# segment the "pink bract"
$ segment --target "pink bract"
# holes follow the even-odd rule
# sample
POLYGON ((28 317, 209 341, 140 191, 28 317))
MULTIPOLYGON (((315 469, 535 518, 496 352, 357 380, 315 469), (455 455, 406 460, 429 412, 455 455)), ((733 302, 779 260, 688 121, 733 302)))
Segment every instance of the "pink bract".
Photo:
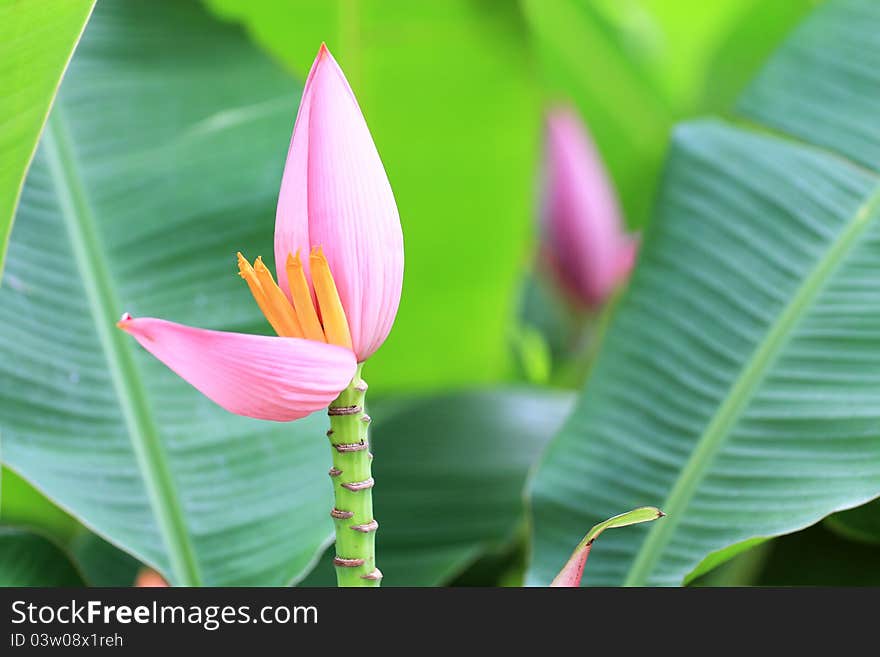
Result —
POLYGON ((283 338, 199 329, 158 319, 123 316, 118 325, 173 371, 213 401, 232 413, 265 420, 284 421, 296 420, 328 406, 348 384, 355 373, 356 365, 354 353, 342 347, 295 338, 283 338))
POLYGON ((401 295, 404 262, 402 233, 396 203, 386 174, 359 106, 342 71, 327 49, 322 46, 313 64, 306 82, 288 153, 276 214, 275 253, 279 286, 289 295, 287 275, 283 265, 288 254, 309 253, 313 247, 322 247, 332 271, 349 324, 354 350, 359 362, 366 360, 386 340, 396 315, 401 295))

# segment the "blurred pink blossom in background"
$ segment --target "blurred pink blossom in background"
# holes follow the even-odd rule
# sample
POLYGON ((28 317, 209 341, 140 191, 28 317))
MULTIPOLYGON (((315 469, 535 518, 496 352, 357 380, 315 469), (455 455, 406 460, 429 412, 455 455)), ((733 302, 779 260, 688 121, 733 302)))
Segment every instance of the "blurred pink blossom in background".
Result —
POLYGON ((629 273, 633 266, 638 246, 638 239, 626 234, 616 194, 599 155, 584 125, 575 111, 567 107, 555 107, 548 112, 546 119, 541 221, 542 257, 567 294, 578 304, 590 307, 600 306, 629 273))

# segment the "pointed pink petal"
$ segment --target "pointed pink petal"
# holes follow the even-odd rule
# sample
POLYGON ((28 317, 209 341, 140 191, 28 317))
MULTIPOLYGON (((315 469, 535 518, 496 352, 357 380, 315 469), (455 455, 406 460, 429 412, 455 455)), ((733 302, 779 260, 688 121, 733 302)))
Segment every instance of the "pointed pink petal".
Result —
POLYGON ((586 561, 588 557, 593 543, 590 542, 583 546, 579 546, 572 554, 569 559, 551 583, 550 587, 579 587, 581 583, 586 561))
POLYGON ((305 84, 298 111, 284 169, 277 207, 274 243, 277 282, 280 288, 290 297, 286 268, 287 255, 299 252, 305 257, 301 258, 307 275, 309 270, 308 254, 310 253, 307 186, 308 181, 309 133, 309 123, 314 76, 325 49, 322 43, 321 49, 313 64, 305 84))
POLYGON ((613 290, 618 281, 620 248, 626 239, 617 198, 596 148, 576 113, 569 108, 557 108, 547 114, 544 172, 544 191, 542 219, 544 237, 553 252, 565 284, 576 291, 583 302, 589 305, 601 304, 613 290))
POLYGON ((265 420, 284 421, 295 420, 328 406, 348 384, 354 375, 356 365, 353 353, 345 348, 301 339, 251 335, 194 328, 154 318, 133 319, 126 315, 117 325, 131 334, 143 347, 185 380, 222 407, 233 413, 265 420))
MULTIPOLYGON (((399 306, 404 264, 402 231, 394 197, 384 169, 363 116, 343 73, 326 48, 322 47, 309 75, 295 128, 283 182, 276 220, 276 262, 283 262, 287 252, 321 246, 328 260, 350 325, 354 351, 359 361, 365 360, 382 344, 390 331, 399 306)), ((286 282, 279 269, 279 278, 286 282)))

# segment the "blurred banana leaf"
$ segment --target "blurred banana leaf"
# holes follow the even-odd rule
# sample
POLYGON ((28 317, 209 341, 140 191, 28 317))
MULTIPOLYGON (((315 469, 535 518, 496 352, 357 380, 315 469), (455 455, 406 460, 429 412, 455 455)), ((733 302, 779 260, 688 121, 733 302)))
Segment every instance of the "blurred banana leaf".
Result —
POLYGON ((42 535, 18 528, 0 526, 0 587, 20 586, 25 587, 77 587, 84 586, 83 577, 63 550, 42 535))
POLYGON ((693 587, 714 587, 751 586, 757 584, 776 540, 757 539, 740 544, 741 551, 731 557, 728 551, 723 560, 719 560, 717 565, 709 558, 705 559, 688 580, 687 585, 693 587))
POLYGON ((755 541, 809 526, 830 513, 862 504, 880 494, 880 369, 880 138, 874 128, 880 104, 880 41, 880 5, 868 0, 836 0, 819 7, 784 45, 741 99, 737 122, 699 121, 678 127, 667 163, 656 212, 638 267, 574 413, 547 451, 531 485, 535 547, 529 581, 547 584, 585 528, 620 509, 645 504, 659 505, 669 517, 647 529, 609 537, 590 563, 590 584, 682 584, 709 558, 717 564, 755 541))
POLYGON ((113 326, 123 309, 214 329, 267 330, 235 270, 235 250, 271 256, 276 198, 300 86, 250 44, 238 29, 218 23, 193 2, 109 0, 98 4, 65 80, 26 182, 10 245, 6 277, 0 293, 0 423, 3 462, 89 528, 179 584, 281 585, 301 577, 332 534, 324 418, 316 416, 287 426, 231 416, 202 397, 113 326))
POLYGON ((834 514, 825 519, 826 528, 850 540, 871 544, 880 545, 880 498, 864 505, 834 514))
MULTIPOLYGON (((523 331, 533 331, 543 340, 548 359, 553 363, 564 363, 578 347, 579 332, 578 319, 582 319, 566 303, 549 278, 533 274, 524 278, 522 282, 520 303, 517 315, 523 331)), ((522 340, 512 341, 514 349, 521 352, 530 345, 521 345, 522 340)), ((517 359, 522 362, 526 361, 527 354, 523 354, 517 359)), ((523 371, 527 376, 530 368, 522 366, 523 371)))
POLYGON ((575 103, 584 116, 616 184, 630 225, 637 228, 646 224, 655 196, 655 187, 673 122, 704 110, 727 108, 771 51, 814 3, 810 0, 771 2, 760 0, 721 0, 705 4, 679 0, 521 0, 549 91, 554 100, 575 103))
POLYGON ((0 0, 0 135, 0 152, 4 153, 0 167, 0 275, 2 275, 5 255, 13 218, 26 173, 62 76, 94 5, 94 0, 45 0, 41 3, 0 0))
POLYGON ((370 383, 372 391, 429 388, 497 381, 510 373, 505 337, 515 300, 515 286, 531 232, 533 183, 539 127, 538 94, 523 25, 516 3, 479 0, 445 0, 433 3, 404 0, 321 1, 207 0, 218 14, 245 24, 255 39, 303 78, 321 42, 325 40, 346 73, 359 100, 385 166, 399 206, 406 249, 406 269, 400 311, 389 340, 370 362, 370 383))
POLYGON ((80 525, 74 518, 53 504, 19 475, 3 466, 0 470, 0 524, 25 527, 37 530, 60 544, 67 544, 80 530, 80 525))
POLYGON ((735 99, 747 86, 749 82, 763 66, 770 55, 798 23, 824 0, 791 0, 784 2, 768 2, 760 0, 753 0, 742 4, 747 7, 739 12, 713 50, 706 64, 699 99, 695 100, 694 108, 698 111, 709 111, 728 112, 735 99))
MULTIPOLYGON (((391 412, 379 405, 372 431, 375 480, 374 498, 380 527, 377 537, 378 564, 384 573, 383 586, 432 586, 446 583, 485 553, 507 546, 524 517, 522 492, 527 472, 570 410, 573 395, 528 386, 456 393, 408 402, 391 412)), ((336 584, 329 553, 302 585, 325 586, 336 584)))
POLYGON ((138 561, 125 552, 91 532, 83 531, 72 540, 68 548, 73 560, 89 586, 110 587, 128 587, 133 585, 141 566, 138 561))
MULTIPOLYGON (((703 586, 880 586, 880 544, 876 541, 866 541, 862 535, 845 533, 829 522, 833 518, 853 513, 858 509, 854 509, 830 516, 822 522, 800 531, 763 542, 728 561, 715 570, 694 581, 692 585, 703 586)), ((870 504, 858 508, 871 508, 870 504)))
MULTIPOLYGON (((15 528, 20 531, 16 536, 33 532, 46 539, 53 546, 53 550, 45 549, 47 555, 55 555, 55 550, 63 552, 58 558, 65 562, 72 562, 78 574, 78 585, 84 582, 91 586, 131 586, 140 567, 139 562, 128 554, 87 530, 71 516, 60 509, 16 473, 4 467, 2 471, 0 494, 0 526, 10 529, 15 528)), ((10 554, 10 558, 30 560, 26 552, 18 551, 10 554)), ((20 536, 13 543, 21 542, 20 536)))
POLYGON ((841 538, 820 524, 797 533, 781 537, 773 541, 770 552, 755 584, 763 586, 848 586, 880 586, 880 546, 854 543, 841 538))

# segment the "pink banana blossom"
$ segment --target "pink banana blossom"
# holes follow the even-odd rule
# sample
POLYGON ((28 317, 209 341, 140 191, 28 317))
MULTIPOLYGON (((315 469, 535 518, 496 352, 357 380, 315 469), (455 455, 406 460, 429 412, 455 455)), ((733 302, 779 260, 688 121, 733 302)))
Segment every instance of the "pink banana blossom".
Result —
POLYGON ((639 241, 624 232, 618 201, 600 157, 586 129, 575 111, 566 107, 550 109, 546 118, 543 191, 541 219, 543 255, 560 285, 574 301, 583 306, 594 307, 601 305, 621 282, 625 280, 633 266, 639 241))
POLYGON ((397 208, 388 179, 357 101, 343 73, 327 49, 322 45, 307 78, 289 149, 277 207, 274 250, 278 285, 259 256, 252 264, 238 253, 239 272, 278 337, 198 329, 154 318, 133 318, 126 314, 117 324, 152 354, 213 401, 233 413, 266 420, 291 421, 327 407, 350 383, 359 364, 375 352, 388 336, 399 306, 404 262, 402 233, 397 208))

